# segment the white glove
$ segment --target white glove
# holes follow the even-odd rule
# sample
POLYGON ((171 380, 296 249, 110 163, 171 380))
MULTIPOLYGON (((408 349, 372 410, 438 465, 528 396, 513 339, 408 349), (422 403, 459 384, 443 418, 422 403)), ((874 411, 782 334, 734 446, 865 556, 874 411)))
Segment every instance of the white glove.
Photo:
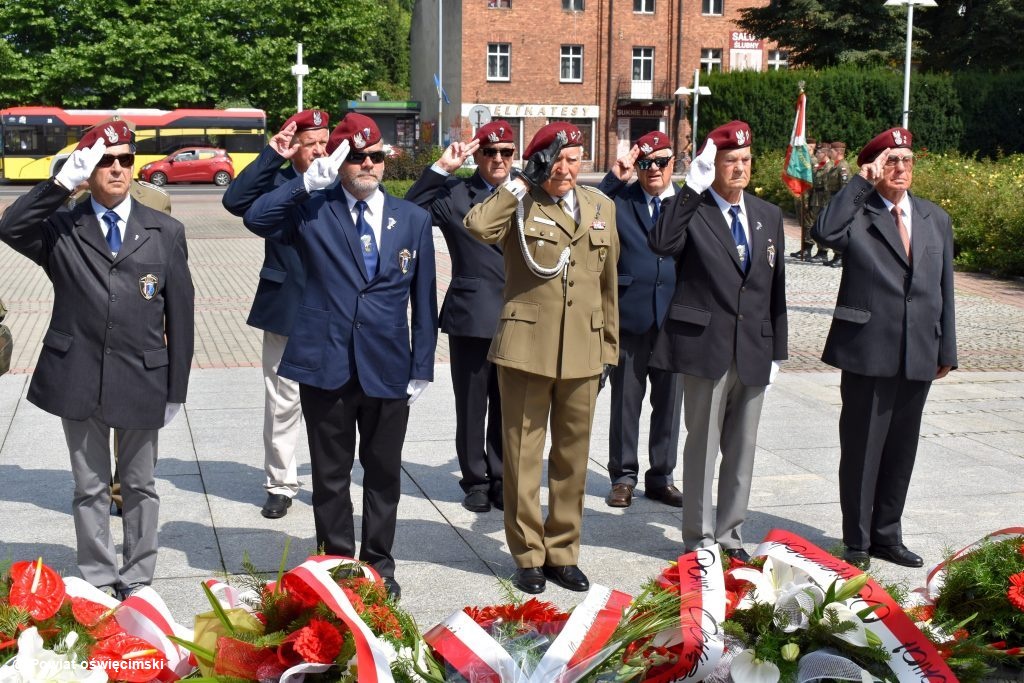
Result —
POLYGON ((338 171, 341 164, 348 155, 350 148, 348 140, 343 140, 337 149, 329 156, 315 159, 303 175, 303 181, 305 189, 309 193, 328 187, 337 179, 338 171))
POLYGON ((105 152, 106 148, 106 141, 101 136, 91 148, 86 148, 72 152, 55 178, 55 181, 70 191, 74 191, 80 184, 89 179, 98 162, 105 152))
POLYGON ((173 420, 180 410, 183 404, 179 403, 167 403, 165 410, 164 426, 166 426, 173 420))
POLYGON ((715 159, 717 151, 717 147, 713 141, 708 139, 701 154, 693 159, 688 170, 685 181, 686 185, 698 193, 702 193, 713 184, 715 177, 715 159))
POLYGON ((772 360, 771 365, 768 385, 766 387, 765 392, 766 394, 770 390, 776 379, 780 369, 780 362, 772 360))
POLYGON ((413 379, 409 381, 407 388, 407 393, 409 397, 407 405, 411 406, 422 394, 430 384, 430 382, 426 380, 421 380, 413 379))

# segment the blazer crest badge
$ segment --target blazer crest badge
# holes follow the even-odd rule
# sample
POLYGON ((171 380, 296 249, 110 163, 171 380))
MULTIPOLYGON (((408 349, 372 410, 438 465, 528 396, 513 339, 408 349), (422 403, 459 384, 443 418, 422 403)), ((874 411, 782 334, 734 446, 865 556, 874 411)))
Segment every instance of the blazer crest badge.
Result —
POLYGON ((144 299, 151 300, 156 294, 159 283, 158 277, 150 273, 142 276, 139 280, 139 284, 140 292, 144 299))

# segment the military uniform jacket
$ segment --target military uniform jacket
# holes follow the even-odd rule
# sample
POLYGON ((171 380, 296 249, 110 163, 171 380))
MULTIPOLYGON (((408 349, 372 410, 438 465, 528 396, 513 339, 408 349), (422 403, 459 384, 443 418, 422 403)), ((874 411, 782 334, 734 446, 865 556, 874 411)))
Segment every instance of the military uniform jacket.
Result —
POLYGON ((650 366, 710 379, 721 379, 735 360, 740 380, 746 386, 768 385, 772 360, 785 360, 788 356, 788 328, 785 292, 784 238, 782 216, 779 208, 748 193, 743 194, 750 234, 749 252, 751 261, 748 273, 744 276, 730 228, 709 190, 699 195, 685 185, 681 192, 662 206, 662 213, 650 236, 649 243, 653 252, 676 258, 677 279, 675 292, 650 362, 650 366))
POLYGON ((812 236, 822 244, 842 252, 844 263, 837 301, 822 358, 829 365, 866 376, 894 377, 903 366, 907 380, 932 381, 939 366, 957 366, 953 278, 953 237, 950 216, 934 203, 911 195, 911 244, 912 264, 907 259, 894 219, 869 181, 857 175, 836 195, 814 225, 812 236))
POLYGON ((428 168, 404 196, 406 200, 417 204, 431 213, 434 223, 441 231, 448 247, 452 266, 452 278, 440 312, 440 329, 450 335, 492 339, 496 331, 503 300, 502 293, 505 282, 502 252, 500 247, 481 243, 471 235, 464 225, 464 218, 473 206, 485 200, 492 193, 478 172, 468 179, 444 176, 428 168))
POLYGON ((619 251, 614 204, 597 190, 576 186, 580 215, 579 227, 541 188, 534 188, 523 198, 525 245, 539 266, 552 267, 565 247, 571 250, 566 274, 547 279, 532 273, 523 257, 516 214, 517 198, 504 186, 466 215, 465 226, 481 241, 502 245, 506 276, 503 306, 498 327, 487 358, 496 364, 552 378, 565 379, 591 377, 600 374, 604 364, 618 364, 618 312, 616 263, 619 251))
MULTIPOLYGON (((294 245, 265 240, 264 247, 264 258, 259 275, 259 282, 247 322, 251 326, 283 336, 290 334, 301 299, 305 280, 305 271, 299 254, 294 245)), ((242 217, 258 197, 295 178, 296 174, 292 167, 281 169, 285 159, 269 146, 231 182, 222 198, 223 206, 234 215, 242 217)))
POLYGON ((675 263, 671 258, 654 254, 648 244, 648 234, 655 225, 642 188, 638 181, 628 185, 609 172, 597 188, 614 198, 616 210, 616 224, 621 246, 617 265, 620 320, 620 330, 636 335, 644 334, 661 325, 666 315, 676 282, 675 263))
POLYGON ((17 200, 0 219, 0 239, 42 267, 53 284, 53 311, 27 397, 43 410, 70 420, 86 420, 100 409, 100 418, 110 427, 129 429, 156 429, 163 426, 166 403, 185 403, 194 345, 194 289, 188 266, 185 232, 181 223, 132 199, 121 251, 113 258, 91 204, 79 204, 72 211, 58 210, 70 194, 52 180, 43 182, 17 200))
POLYGON ((391 399, 406 397, 409 379, 433 380, 433 365, 437 334, 436 280, 430 215, 415 205, 385 194, 377 274, 368 278, 355 226, 340 183, 311 195, 305 190, 301 176, 260 197, 245 214, 244 223, 255 234, 284 244, 295 244, 305 267, 307 278, 297 315, 277 374, 327 391, 339 388, 356 375, 366 396, 391 399))

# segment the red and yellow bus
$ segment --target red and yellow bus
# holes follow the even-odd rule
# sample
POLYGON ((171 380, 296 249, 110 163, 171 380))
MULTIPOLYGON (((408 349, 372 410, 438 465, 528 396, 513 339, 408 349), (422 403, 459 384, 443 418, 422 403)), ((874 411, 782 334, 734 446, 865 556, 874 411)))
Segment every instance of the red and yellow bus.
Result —
POLYGON ((50 177, 56 173, 76 146, 84 131, 98 122, 115 114, 136 124, 136 168, 159 159, 184 146, 198 145, 225 148, 231 156, 236 174, 255 158, 266 144, 266 117, 262 110, 245 108, 217 109, 178 109, 169 111, 153 109, 73 110, 41 106, 19 106, 0 110, 0 138, 3 144, 0 159, 0 177, 8 181, 39 181, 50 177))

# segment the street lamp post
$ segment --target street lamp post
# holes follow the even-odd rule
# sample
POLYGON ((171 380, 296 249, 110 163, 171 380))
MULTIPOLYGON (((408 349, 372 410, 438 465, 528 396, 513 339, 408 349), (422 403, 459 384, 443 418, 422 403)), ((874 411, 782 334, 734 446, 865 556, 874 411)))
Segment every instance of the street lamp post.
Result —
POLYGON ((299 112, 303 111, 303 77, 309 74, 309 70, 308 65, 304 64, 302 60, 303 54, 303 47, 302 43, 297 43, 297 57, 296 64, 291 67, 291 72, 297 81, 297 106, 296 111, 299 112))
POLYGON ((711 96, 711 90, 705 86, 699 86, 700 69, 695 69, 694 74, 694 84, 693 88, 680 87, 673 93, 676 95, 692 95, 692 106, 691 149, 691 157, 696 151, 696 141, 698 118, 698 106, 700 96, 711 96))
POLYGON ((915 5, 923 7, 936 7, 938 3, 934 0, 886 0, 883 6, 898 6, 907 5, 906 51, 904 77, 904 90, 902 120, 902 128, 908 128, 910 108, 909 104, 910 96, 910 78, 913 28, 913 14, 915 5))

